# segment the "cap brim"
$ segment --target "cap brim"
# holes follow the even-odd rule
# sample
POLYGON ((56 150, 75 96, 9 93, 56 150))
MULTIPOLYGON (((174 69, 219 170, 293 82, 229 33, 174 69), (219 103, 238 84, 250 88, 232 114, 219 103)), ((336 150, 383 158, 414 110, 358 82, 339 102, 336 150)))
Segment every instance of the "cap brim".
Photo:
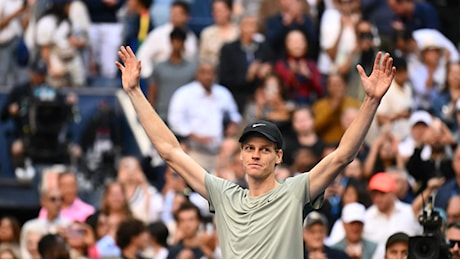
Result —
POLYGON ((280 148, 279 145, 275 139, 271 136, 265 133, 256 130, 252 130, 245 133, 239 138, 239 142, 242 143, 243 143, 250 137, 258 135, 265 138, 266 139, 276 144, 278 148, 280 148))

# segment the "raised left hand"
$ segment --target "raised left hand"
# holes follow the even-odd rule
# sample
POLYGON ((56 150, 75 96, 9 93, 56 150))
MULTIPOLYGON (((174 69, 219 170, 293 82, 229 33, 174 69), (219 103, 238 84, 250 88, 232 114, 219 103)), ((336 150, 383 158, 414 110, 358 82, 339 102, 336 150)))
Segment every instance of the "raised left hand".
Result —
POLYGON ((396 68, 393 65, 393 60, 387 52, 384 56, 381 52, 378 52, 374 62, 373 70, 370 76, 367 76, 362 66, 357 64, 357 69, 359 73, 365 92, 369 97, 374 98, 380 100, 388 90, 395 75, 396 68), (381 60, 383 55, 383 61, 381 60))

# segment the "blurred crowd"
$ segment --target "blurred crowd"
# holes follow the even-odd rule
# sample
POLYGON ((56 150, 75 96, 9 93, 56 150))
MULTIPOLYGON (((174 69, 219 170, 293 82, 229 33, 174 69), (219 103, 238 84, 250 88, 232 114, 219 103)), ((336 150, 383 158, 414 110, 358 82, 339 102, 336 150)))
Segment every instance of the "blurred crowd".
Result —
POLYGON ((283 162, 276 167, 277 179, 282 182, 291 176, 307 172, 322 158, 336 148, 341 136, 357 114, 364 96, 356 66, 360 63, 368 74, 372 71, 374 58, 378 51, 391 52, 397 72, 391 87, 382 100, 368 135, 358 155, 325 191, 323 206, 317 212, 306 206, 304 210, 305 258, 408 258, 410 237, 425 234, 418 217, 423 211, 434 212, 442 219, 439 232, 453 258, 460 258, 460 131, 460 15, 460 1, 398 0, 178 0, 1 0, 0 7, 0 86, 11 91, 1 111, 1 121, 14 121, 15 130, 8 138, 8 148, 17 179, 31 179, 38 164, 63 164, 67 167, 47 176, 45 184, 40 186, 40 214, 21 226, 15 218, 6 216, 0 218, 0 258, 220 258, 219 243, 208 202, 188 187, 182 178, 162 162, 155 161, 155 150, 148 158, 137 158, 123 152, 119 125, 110 106, 103 102, 85 125, 78 142, 69 141, 68 124, 78 122, 78 96, 74 93, 64 94, 63 89, 108 87, 118 89, 121 85, 116 65, 118 48, 122 45, 130 46, 142 63, 141 86, 150 103, 177 136, 186 151, 210 173, 237 183, 243 187, 247 186, 239 155, 238 137, 245 123, 260 119, 271 121, 279 127, 285 139, 283 162), (84 178, 104 193, 93 202, 80 198, 84 178))

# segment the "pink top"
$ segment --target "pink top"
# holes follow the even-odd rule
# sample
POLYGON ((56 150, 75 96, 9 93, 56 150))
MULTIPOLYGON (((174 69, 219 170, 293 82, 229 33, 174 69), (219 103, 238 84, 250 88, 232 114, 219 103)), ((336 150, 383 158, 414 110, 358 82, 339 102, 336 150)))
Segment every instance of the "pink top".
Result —
MULTIPOLYGON (((73 222, 84 222, 88 216, 92 215, 95 211, 94 207, 84 202, 78 198, 76 198, 72 204, 68 207, 64 208, 61 209, 60 216, 73 222)), ((39 213, 39 217, 40 219, 44 219, 47 217, 47 213, 46 209, 42 208, 41 209, 39 213)))

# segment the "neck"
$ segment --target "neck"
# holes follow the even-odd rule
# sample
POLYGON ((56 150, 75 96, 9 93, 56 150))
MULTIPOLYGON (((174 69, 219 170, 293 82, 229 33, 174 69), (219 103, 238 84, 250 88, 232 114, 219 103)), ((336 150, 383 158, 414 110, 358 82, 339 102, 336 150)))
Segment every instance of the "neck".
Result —
POLYGON ((129 246, 122 250, 123 255, 127 257, 128 258, 134 259, 138 258, 137 253, 137 248, 135 246, 131 245, 129 245, 129 246))
POLYGON ((51 222, 55 220, 57 217, 58 219, 59 213, 50 213, 50 211, 48 211, 47 218, 47 220, 51 222))
POLYGON ((175 52, 173 52, 170 58, 171 63, 176 64, 180 63, 182 61, 182 57, 181 53, 175 52))
POLYGON ((75 200, 76 198, 73 199, 68 201, 64 200, 63 203, 63 208, 67 208, 71 206, 75 200))
POLYGON ((187 238, 183 238, 182 241, 185 246, 185 247, 190 248, 198 247, 199 245, 198 237, 196 234, 195 236, 187 238))
POLYGON ((243 34, 240 38, 241 43, 244 45, 248 45, 252 43, 252 36, 244 35, 243 34))
POLYGON ((389 218, 393 212, 395 208, 395 206, 396 200, 395 202, 391 204, 391 205, 387 210, 386 208, 385 212, 381 212, 388 218, 389 218))
POLYGON ((249 194, 251 197, 255 197, 263 195, 271 191, 277 187, 279 186, 279 184, 276 180, 273 174, 270 176, 263 180, 259 180, 252 178, 248 178, 249 194))

